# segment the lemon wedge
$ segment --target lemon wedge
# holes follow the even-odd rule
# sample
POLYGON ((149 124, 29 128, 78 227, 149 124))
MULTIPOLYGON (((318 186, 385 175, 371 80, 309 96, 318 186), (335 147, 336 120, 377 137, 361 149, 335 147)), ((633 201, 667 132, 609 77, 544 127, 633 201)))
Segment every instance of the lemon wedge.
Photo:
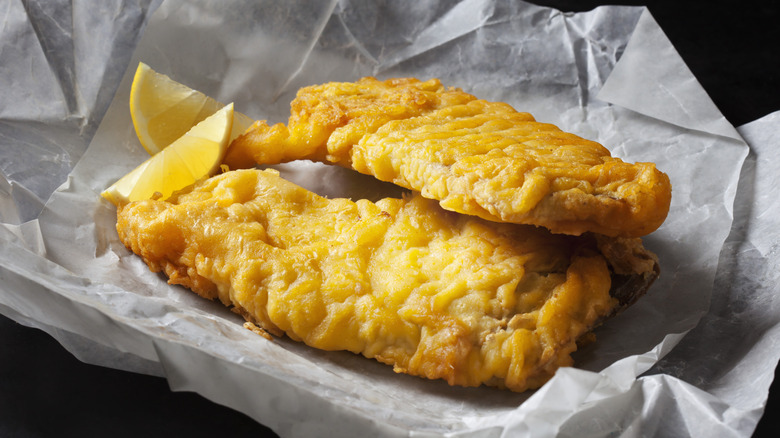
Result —
MULTIPOLYGON (((136 133, 141 143, 150 155, 156 154, 182 136, 192 127, 224 107, 220 102, 202 93, 175 81, 163 74, 157 72, 144 63, 139 63, 132 83, 130 95, 130 112, 136 133)), ((253 123, 252 119, 241 113, 235 112, 230 140, 241 134, 253 123)))
POLYGON ((196 125, 169 146, 154 155, 101 193, 103 197, 117 206, 143 199, 149 199, 159 192, 161 199, 167 199, 171 194, 215 173, 219 168, 230 141, 233 122, 233 106, 232 102, 196 125))

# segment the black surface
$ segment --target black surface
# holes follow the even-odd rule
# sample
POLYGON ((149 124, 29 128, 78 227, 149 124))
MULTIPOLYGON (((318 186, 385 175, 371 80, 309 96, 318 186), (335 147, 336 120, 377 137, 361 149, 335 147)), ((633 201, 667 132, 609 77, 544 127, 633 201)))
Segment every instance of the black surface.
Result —
POLYGON ((213 403, 195 393, 171 392, 165 379, 126 372, 80 362, 44 331, 23 326, 0 315, 0 438, 19 437, 183 437, 273 437, 275 434, 241 413, 213 403))
MULTIPOLYGON (((195 394, 171 392, 163 379, 129 373, 81 363, 44 332, 24 327, 0 315, 0 437, 103 437, 209 436, 254 437, 273 436, 271 432, 242 414, 210 402, 195 394)), ((647 5, 694 74, 729 121, 738 126, 780 109, 780 51, 776 48, 779 42, 780 2, 772 1, 712 2, 673 1, 655 2, 616 2, 612 4, 647 5)), ((776 382, 772 387, 766 410, 754 437, 780 437, 780 428, 775 418, 780 411, 779 390, 776 382)), ((534 1, 566 11, 583 11, 608 2, 582 1, 534 1)))

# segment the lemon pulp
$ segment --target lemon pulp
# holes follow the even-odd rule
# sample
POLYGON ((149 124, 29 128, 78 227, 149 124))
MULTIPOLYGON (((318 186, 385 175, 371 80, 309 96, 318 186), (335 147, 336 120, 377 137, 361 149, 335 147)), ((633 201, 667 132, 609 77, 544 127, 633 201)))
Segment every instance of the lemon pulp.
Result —
MULTIPOLYGON (((175 81, 163 74, 156 72, 146 64, 139 63, 132 83, 130 97, 130 112, 136 133, 141 143, 150 155, 156 154, 185 134, 191 128, 224 107, 220 102, 200 92, 175 81)), ((231 140, 241 134, 252 124, 253 120, 243 114, 235 112, 230 138, 231 140)))
POLYGON ((157 153, 101 193, 103 197, 118 206, 134 201, 153 198, 158 192, 163 200, 173 193, 215 173, 220 165, 230 142, 234 115, 232 102, 201 121, 167 147, 157 153))

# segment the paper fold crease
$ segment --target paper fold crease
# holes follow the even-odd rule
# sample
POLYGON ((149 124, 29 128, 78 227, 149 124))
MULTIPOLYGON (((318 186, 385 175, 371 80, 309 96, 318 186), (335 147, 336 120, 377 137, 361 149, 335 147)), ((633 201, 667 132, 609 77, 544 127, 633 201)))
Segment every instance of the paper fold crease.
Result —
POLYGON ((629 41, 625 52, 612 71, 609 78, 599 92, 597 98, 647 115, 678 126, 742 141, 741 137, 715 106, 649 12, 645 9, 629 41), (665 41, 663 49, 659 51, 656 42, 665 41), (654 44, 651 48, 646 45, 654 44))

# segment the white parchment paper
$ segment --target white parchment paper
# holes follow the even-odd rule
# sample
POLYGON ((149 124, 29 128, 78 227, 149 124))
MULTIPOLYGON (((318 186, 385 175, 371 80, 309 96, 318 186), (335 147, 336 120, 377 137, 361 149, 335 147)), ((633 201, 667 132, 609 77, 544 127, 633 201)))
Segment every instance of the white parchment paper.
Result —
MULTIPOLYGON (((777 249, 776 202, 770 191, 778 173, 767 158, 780 125, 775 114, 736 131, 718 111, 645 8, 604 6, 588 13, 567 14, 521 2, 508 4, 491 0, 380 2, 246 2, 168 1, 161 4, 118 1, 106 3, 115 18, 62 1, 38 9, 12 6, 1 35, 15 37, 17 51, 27 46, 40 48, 31 62, 48 92, 36 92, 27 69, 4 62, 12 51, 0 52, 4 77, 20 82, 0 108, 0 208, 0 313, 49 332, 84 361, 167 377, 174 390, 191 390, 248 414, 283 436, 364 436, 374 433, 396 436, 572 436, 635 435, 749 436, 762 412, 778 356, 777 249), (661 257, 662 276, 644 299, 597 331, 599 341, 576 354, 577 368, 562 369, 539 391, 517 394, 485 388, 458 388, 395 373, 389 367, 348 353, 316 351, 284 339, 268 341, 242 328, 240 319, 219 305, 167 284, 121 245, 115 233, 115 210, 98 193, 146 158, 135 136, 127 106, 131 77, 139 60, 258 119, 285 121, 295 92, 301 86, 333 80, 350 81, 365 75, 434 77, 484 98, 505 101, 565 130, 599 141, 627 161, 654 161, 673 182, 673 203, 667 222, 644 242, 661 257), (64 10, 75 16, 69 32, 44 26, 64 10), (88 24, 108 36, 90 48, 82 37, 88 24), (50 163, 52 172, 32 171, 41 163, 50 163), (61 44, 74 48, 71 58, 61 54, 61 44), (34 99, 22 98, 28 87, 34 99)), ((345 170, 309 163, 282 166, 285 177, 327 196, 372 196, 394 190, 345 170)))

